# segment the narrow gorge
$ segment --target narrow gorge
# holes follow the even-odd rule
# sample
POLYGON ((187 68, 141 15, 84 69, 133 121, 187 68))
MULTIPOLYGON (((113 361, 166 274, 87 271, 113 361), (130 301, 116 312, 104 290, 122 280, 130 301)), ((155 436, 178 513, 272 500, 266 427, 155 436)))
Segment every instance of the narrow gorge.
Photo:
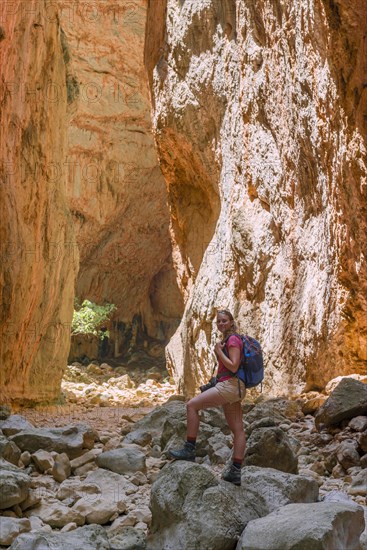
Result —
MULTIPOLYGON (((367 549, 366 513, 367 477, 367 21, 365 0, 26 0, 4 0, 0 7, 0 126, 1 276, 0 479, 6 486, 0 505, 0 546, 23 549, 47 542, 48 547, 125 548, 120 529, 132 539, 126 549, 189 550, 257 549, 256 536, 267 531, 281 550, 292 543, 273 530, 273 513, 301 523, 302 511, 312 524, 317 505, 325 499, 325 522, 353 526, 323 532, 319 548, 367 549), (232 454, 230 431, 219 411, 204 412, 197 464, 168 463, 168 451, 185 437, 185 404, 210 377, 215 360, 217 310, 231 310, 240 332, 260 341, 266 366, 262 393, 250 390, 242 406, 248 444, 242 483, 251 485, 250 496, 225 490, 215 476, 232 454), (223 517, 207 536, 199 504, 207 500, 216 505, 224 500, 237 525, 227 529, 223 517), (112 306, 109 315, 80 333, 74 328, 76 312, 86 300, 95 309, 112 306), (87 496, 89 490, 97 498, 93 511, 87 496), (121 498, 112 495, 114 486, 121 488, 121 498), (269 441, 280 451, 273 456, 269 441)), ((270 550, 272 541, 262 542, 270 550)))

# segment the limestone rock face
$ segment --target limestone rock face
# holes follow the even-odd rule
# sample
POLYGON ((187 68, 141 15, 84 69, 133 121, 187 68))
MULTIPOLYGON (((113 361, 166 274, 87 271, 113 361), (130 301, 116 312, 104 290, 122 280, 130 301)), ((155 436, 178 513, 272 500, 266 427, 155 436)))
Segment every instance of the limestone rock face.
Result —
POLYGON ((144 63, 144 46, 147 5, 145 0, 95 2, 90 5, 59 0, 59 10, 64 48, 68 59, 68 95, 73 107, 73 116, 67 131, 67 195, 76 230, 76 246, 80 251, 80 268, 76 288, 78 298, 86 298, 101 303, 108 301, 118 306, 113 319, 124 323, 131 322, 135 314, 140 314, 149 334, 161 338, 172 334, 182 313, 183 307, 172 264, 166 186, 159 166, 152 130, 149 90, 144 63))
POLYGON ((2 344, 1 373, 1 401, 26 402, 51 400, 57 397, 70 343, 70 325, 73 309, 74 283, 78 266, 78 250, 70 255, 70 245, 74 240, 73 222, 66 203, 64 161, 66 127, 68 119, 65 79, 66 72, 59 25, 55 11, 55 2, 51 5, 44 0, 31 0, 26 4, 20 0, 2 5, 0 61, 1 67, 0 99, 1 103, 0 123, 1 131, 0 192, 2 227, 1 232, 1 310, 0 323, 2 344))
POLYGON ((184 317, 168 347, 167 360, 181 389, 190 395, 207 374, 213 360, 207 348, 215 342, 213 324, 217 308, 228 307, 233 311, 241 330, 259 339, 264 347, 267 387, 273 392, 319 388, 337 374, 360 373, 366 368, 367 352, 366 251, 366 129, 367 89, 365 85, 364 55, 367 25, 364 0, 337 0, 333 2, 258 0, 248 3, 237 0, 169 0, 149 3, 145 61, 151 80, 154 110, 153 118, 160 163, 168 188, 174 265, 185 305, 184 317))

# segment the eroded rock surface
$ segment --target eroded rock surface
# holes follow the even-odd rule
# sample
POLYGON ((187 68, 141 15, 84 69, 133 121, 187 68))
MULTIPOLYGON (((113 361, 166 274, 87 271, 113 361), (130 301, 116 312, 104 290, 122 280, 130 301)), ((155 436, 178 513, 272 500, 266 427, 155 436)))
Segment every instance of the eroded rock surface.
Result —
POLYGON ((87 5, 60 0, 58 3, 64 49, 68 58, 68 91, 73 108, 73 116, 67 131, 67 197, 76 232, 76 245, 80 251, 80 267, 75 294, 80 298, 86 297, 99 303, 104 299, 118 306, 114 316, 116 332, 111 331, 111 338, 117 341, 115 351, 123 344, 121 332, 126 323, 131 323, 135 315, 140 315, 150 336, 164 339, 172 334, 182 312, 182 302, 177 286, 171 258, 171 247, 168 229, 169 223, 165 183, 159 165, 152 132, 148 81, 144 65, 144 47, 147 4, 145 0, 134 0, 127 2, 105 1, 87 5))
POLYGON ((190 395, 212 366, 207 344, 214 344, 212 325, 216 308, 228 307, 233 310, 242 330, 258 338, 263 344, 267 366, 266 383, 273 393, 304 388, 322 388, 329 379, 341 373, 364 372, 367 358, 366 247, 366 126, 367 90, 364 83, 366 21, 364 0, 323 2, 257 0, 248 4, 237 0, 170 0, 150 3, 147 32, 146 58, 154 104, 154 125, 161 167, 168 185, 174 264, 186 307, 183 319, 168 347, 167 360, 182 391, 190 395))
POLYGON ((78 264, 78 250, 72 250, 74 231, 72 220, 66 201, 66 180, 64 168, 66 149, 66 130, 69 118, 66 88, 66 70, 55 3, 51 5, 44 0, 31 0, 25 4, 22 0, 11 3, 5 2, 2 7, 0 62, 2 67, 0 93, 1 110, 0 121, 1 128, 0 193, 2 225, 1 234, 1 272, 0 281, 2 310, 0 319, 2 364, 1 383, 1 401, 27 403, 52 400, 58 397, 62 375, 65 369, 70 343, 70 326, 73 310, 74 286, 78 264))

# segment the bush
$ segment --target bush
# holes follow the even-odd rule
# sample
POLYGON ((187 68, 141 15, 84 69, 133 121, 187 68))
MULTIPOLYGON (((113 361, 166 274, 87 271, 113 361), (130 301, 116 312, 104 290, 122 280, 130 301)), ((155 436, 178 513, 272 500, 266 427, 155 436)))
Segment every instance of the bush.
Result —
POLYGON ((77 298, 74 299, 74 311, 72 323, 72 334, 93 334, 97 336, 102 340, 107 336, 109 338, 109 331, 104 330, 100 330, 100 328, 105 322, 109 320, 109 317, 112 312, 117 309, 114 304, 98 305, 88 300, 84 300, 82 304, 80 305, 77 298))

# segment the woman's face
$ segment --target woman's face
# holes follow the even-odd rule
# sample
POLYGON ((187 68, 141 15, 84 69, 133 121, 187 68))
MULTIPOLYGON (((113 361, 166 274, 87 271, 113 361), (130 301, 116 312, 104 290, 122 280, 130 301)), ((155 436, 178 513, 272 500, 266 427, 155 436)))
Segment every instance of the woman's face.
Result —
POLYGON ((218 330, 222 333, 228 332, 231 328, 233 324, 233 322, 226 314, 220 313, 217 316, 217 326, 218 330))

